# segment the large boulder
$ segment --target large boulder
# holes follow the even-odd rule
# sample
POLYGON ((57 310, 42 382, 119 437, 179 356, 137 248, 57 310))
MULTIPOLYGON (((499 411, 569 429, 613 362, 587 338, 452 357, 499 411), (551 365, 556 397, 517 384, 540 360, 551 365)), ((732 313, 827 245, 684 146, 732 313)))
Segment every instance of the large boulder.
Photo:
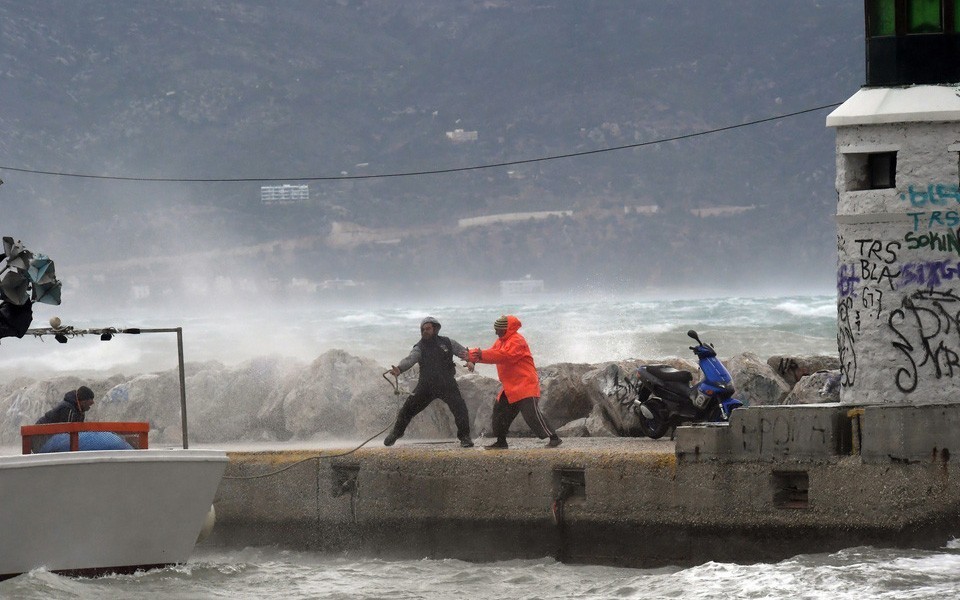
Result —
POLYGON ((836 370, 840 369, 840 362, 838 356, 818 355, 790 356, 779 355, 769 357, 767 363, 789 386, 793 386, 802 378, 821 371, 836 370))
POLYGON ((839 387, 840 370, 820 371, 801 378, 782 402, 784 404, 805 404, 836 403, 840 402, 839 393, 839 387))
MULTIPOLYGON (((150 426, 150 444, 182 444, 181 396, 179 370, 174 368, 166 371, 140 374, 130 379, 120 376, 92 384, 109 386, 102 398, 98 397, 88 419, 98 421, 148 422, 150 426)), ((187 405, 188 427, 193 423, 193 411, 198 408, 197 398, 191 398, 191 380, 199 374, 212 370, 226 370, 225 366, 215 360, 197 363, 187 363, 184 368, 185 390, 187 405)))
POLYGON ((0 403, 0 414, 4 415, 0 431, 0 443, 7 445, 20 444, 20 426, 34 424, 45 412, 55 407, 62 399, 65 392, 85 384, 76 377, 59 377, 48 381, 20 380, 19 386, 10 385, 6 386, 6 392, 0 403))
POLYGON ((583 381, 583 376, 593 368, 591 364, 560 363, 550 365, 538 370, 541 388, 541 411, 553 428, 561 427, 569 422, 587 417, 592 412, 593 404, 588 387, 583 381))
MULTIPOLYGON (((286 383, 276 385, 257 419, 279 424, 266 433, 282 439, 293 437, 300 439, 355 439, 369 437, 389 429, 394 422, 401 406, 416 386, 420 374, 416 366, 402 374, 395 382, 392 376, 384 377, 385 368, 368 359, 358 358, 337 349, 326 353, 298 372, 286 377, 286 383)), ((456 426, 451 412, 443 401, 437 399, 411 421, 403 437, 409 439, 431 439, 456 437, 456 426)), ((459 385, 470 414, 476 415, 484 397, 493 398, 498 382, 474 374, 460 375, 459 385)))
MULTIPOLYGON (((151 446, 159 444, 175 444, 182 443, 182 433, 179 373, 177 369, 164 372, 141 374, 128 381, 119 383, 110 389, 92 410, 96 410, 95 421, 147 421, 151 427, 149 437, 151 446)), ((188 401, 188 418, 190 414, 190 406, 188 401)))
POLYGON ((275 355, 259 357, 245 362, 234 368, 224 368, 220 364, 198 371, 186 379, 187 391, 190 439, 204 442, 227 442, 245 439, 283 440, 289 437, 281 415, 264 409, 277 390, 284 389, 306 366, 300 361, 275 355))
POLYGON ((273 403, 266 412, 281 415, 284 431, 297 439, 307 439, 319 436, 329 438, 355 438, 358 432, 358 416, 382 408, 372 399, 384 397, 386 387, 381 376, 383 368, 370 359, 358 358, 340 350, 332 350, 323 354, 296 375, 292 384, 281 397, 272 398, 273 403))
POLYGON ((589 418, 592 422, 588 430, 610 432, 617 436, 641 435, 637 426, 638 418, 631 408, 637 395, 638 383, 636 373, 637 361, 623 361, 623 362, 600 365, 584 374, 582 378, 588 389, 593 407, 589 418))
POLYGON ((588 416, 572 421, 557 429, 557 433, 561 438, 570 437, 619 437, 616 431, 611 428, 610 422, 603 413, 603 409, 599 406, 595 405, 588 416))
POLYGON ((557 433, 561 438, 572 437, 592 437, 588 427, 587 422, 590 417, 589 416, 582 419, 572 421, 556 429, 557 433))
POLYGON ((731 374, 736 392, 735 397, 741 400, 745 406, 775 405, 780 404, 792 388, 767 363, 763 361, 754 353, 744 353, 735 356, 725 362, 727 368, 731 374))
POLYGON ((638 360, 624 361, 599 365, 584 374, 583 381, 587 386, 594 409, 589 417, 594 421, 601 419, 603 423, 593 423, 590 427, 594 435, 610 432, 617 436, 641 436, 638 417, 632 408, 639 389, 639 381, 636 373, 638 366, 645 364, 664 364, 693 373, 696 379, 698 369, 694 364, 682 358, 669 358, 651 362, 638 360))

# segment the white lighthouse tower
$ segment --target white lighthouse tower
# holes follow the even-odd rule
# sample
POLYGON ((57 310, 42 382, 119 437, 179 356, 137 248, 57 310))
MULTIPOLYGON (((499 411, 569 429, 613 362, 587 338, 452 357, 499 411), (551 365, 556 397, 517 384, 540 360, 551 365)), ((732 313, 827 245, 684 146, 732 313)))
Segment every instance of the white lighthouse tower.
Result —
POLYGON ((866 85, 827 117, 827 125, 836 128, 838 260, 837 281, 838 345, 842 366, 841 404, 960 404, 960 158, 960 0, 865 0, 866 48, 866 85))

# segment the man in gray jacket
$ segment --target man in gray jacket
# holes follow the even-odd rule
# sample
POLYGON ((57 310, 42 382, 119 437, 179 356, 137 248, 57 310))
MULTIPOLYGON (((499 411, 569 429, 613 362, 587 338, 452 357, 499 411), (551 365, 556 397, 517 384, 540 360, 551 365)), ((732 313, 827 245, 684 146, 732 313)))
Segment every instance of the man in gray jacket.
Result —
POLYGON ((457 357, 465 361, 469 370, 473 371, 473 364, 467 360, 467 349, 455 341, 437 334, 442 326, 437 319, 428 316, 421 321, 421 338, 408 355, 389 371, 396 377, 416 364, 420 366, 418 383, 413 392, 406 400, 399 411, 393 429, 384 440, 384 446, 392 446, 404 433, 411 420, 422 411, 435 399, 440 399, 447 405, 453 415, 457 429, 457 436, 462 447, 472 447, 468 410, 455 379, 455 365, 452 358, 457 357))

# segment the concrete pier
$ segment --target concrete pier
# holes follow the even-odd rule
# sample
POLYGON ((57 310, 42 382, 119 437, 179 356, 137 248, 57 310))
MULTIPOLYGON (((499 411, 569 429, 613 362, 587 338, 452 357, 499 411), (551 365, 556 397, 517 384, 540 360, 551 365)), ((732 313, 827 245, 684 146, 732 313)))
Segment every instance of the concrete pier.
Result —
POLYGON ((372 444, 344 456, 350 450, 231 452, 231 462, 216 497, 217 525, 208 544, 263 544, 387 557, 444 557, 477 560, 554 556, 563 561, 640 566, 721 561, 776 560, 801 553, 830 551, 865 544, 920 547, 939 546, 960 532, 960 488, 950 452, 960 441, 960 408, 951 405, 925 407, 820 405, 749 408, 735 411, 729 425, 679 427, 675 441, 640 438, 568 438, 560 448, 548 449, 537 439, 513 439, 509 450, 462 449, 453 443, 419 443, 403 440, 391 448, 372 444))

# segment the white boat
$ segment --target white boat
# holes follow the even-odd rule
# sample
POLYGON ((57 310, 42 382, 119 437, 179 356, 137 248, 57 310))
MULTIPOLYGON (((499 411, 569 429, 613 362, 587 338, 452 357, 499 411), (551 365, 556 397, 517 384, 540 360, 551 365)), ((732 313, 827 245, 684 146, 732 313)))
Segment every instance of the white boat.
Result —
POLYGON ((146 449, 134 450, 73 451, 0 457, 0 566, 0 580, 41 567, 53 572, 74 575, 94 575, 109 572, 126 572, 186 562, 211 511, 212 501, 228 461, 225 452, 217 450, 146 449))
POLYGON ((79 329, 62 323, 60 317, 51 317, 49 328, 29 329, 33 302, 60 305, 60 282, 56 279, 53 262, 48 257, 28 251, 19 240, 3 236, 0 269, 0 337, 49 336, 61 343, 91 334, 106 342, 120 334, 177 333, 183 449, 148 449, 148 423, 71 422, 21 426, 22 456, 0 456, 0 581, 37 568, 74 575, 93 575, 108 572, 124 572, 186 562, 205 526, 212 526, 213 499, 229 458, 220 450, 188 450, 187 419, 182 328, 119 328, 79 329))

